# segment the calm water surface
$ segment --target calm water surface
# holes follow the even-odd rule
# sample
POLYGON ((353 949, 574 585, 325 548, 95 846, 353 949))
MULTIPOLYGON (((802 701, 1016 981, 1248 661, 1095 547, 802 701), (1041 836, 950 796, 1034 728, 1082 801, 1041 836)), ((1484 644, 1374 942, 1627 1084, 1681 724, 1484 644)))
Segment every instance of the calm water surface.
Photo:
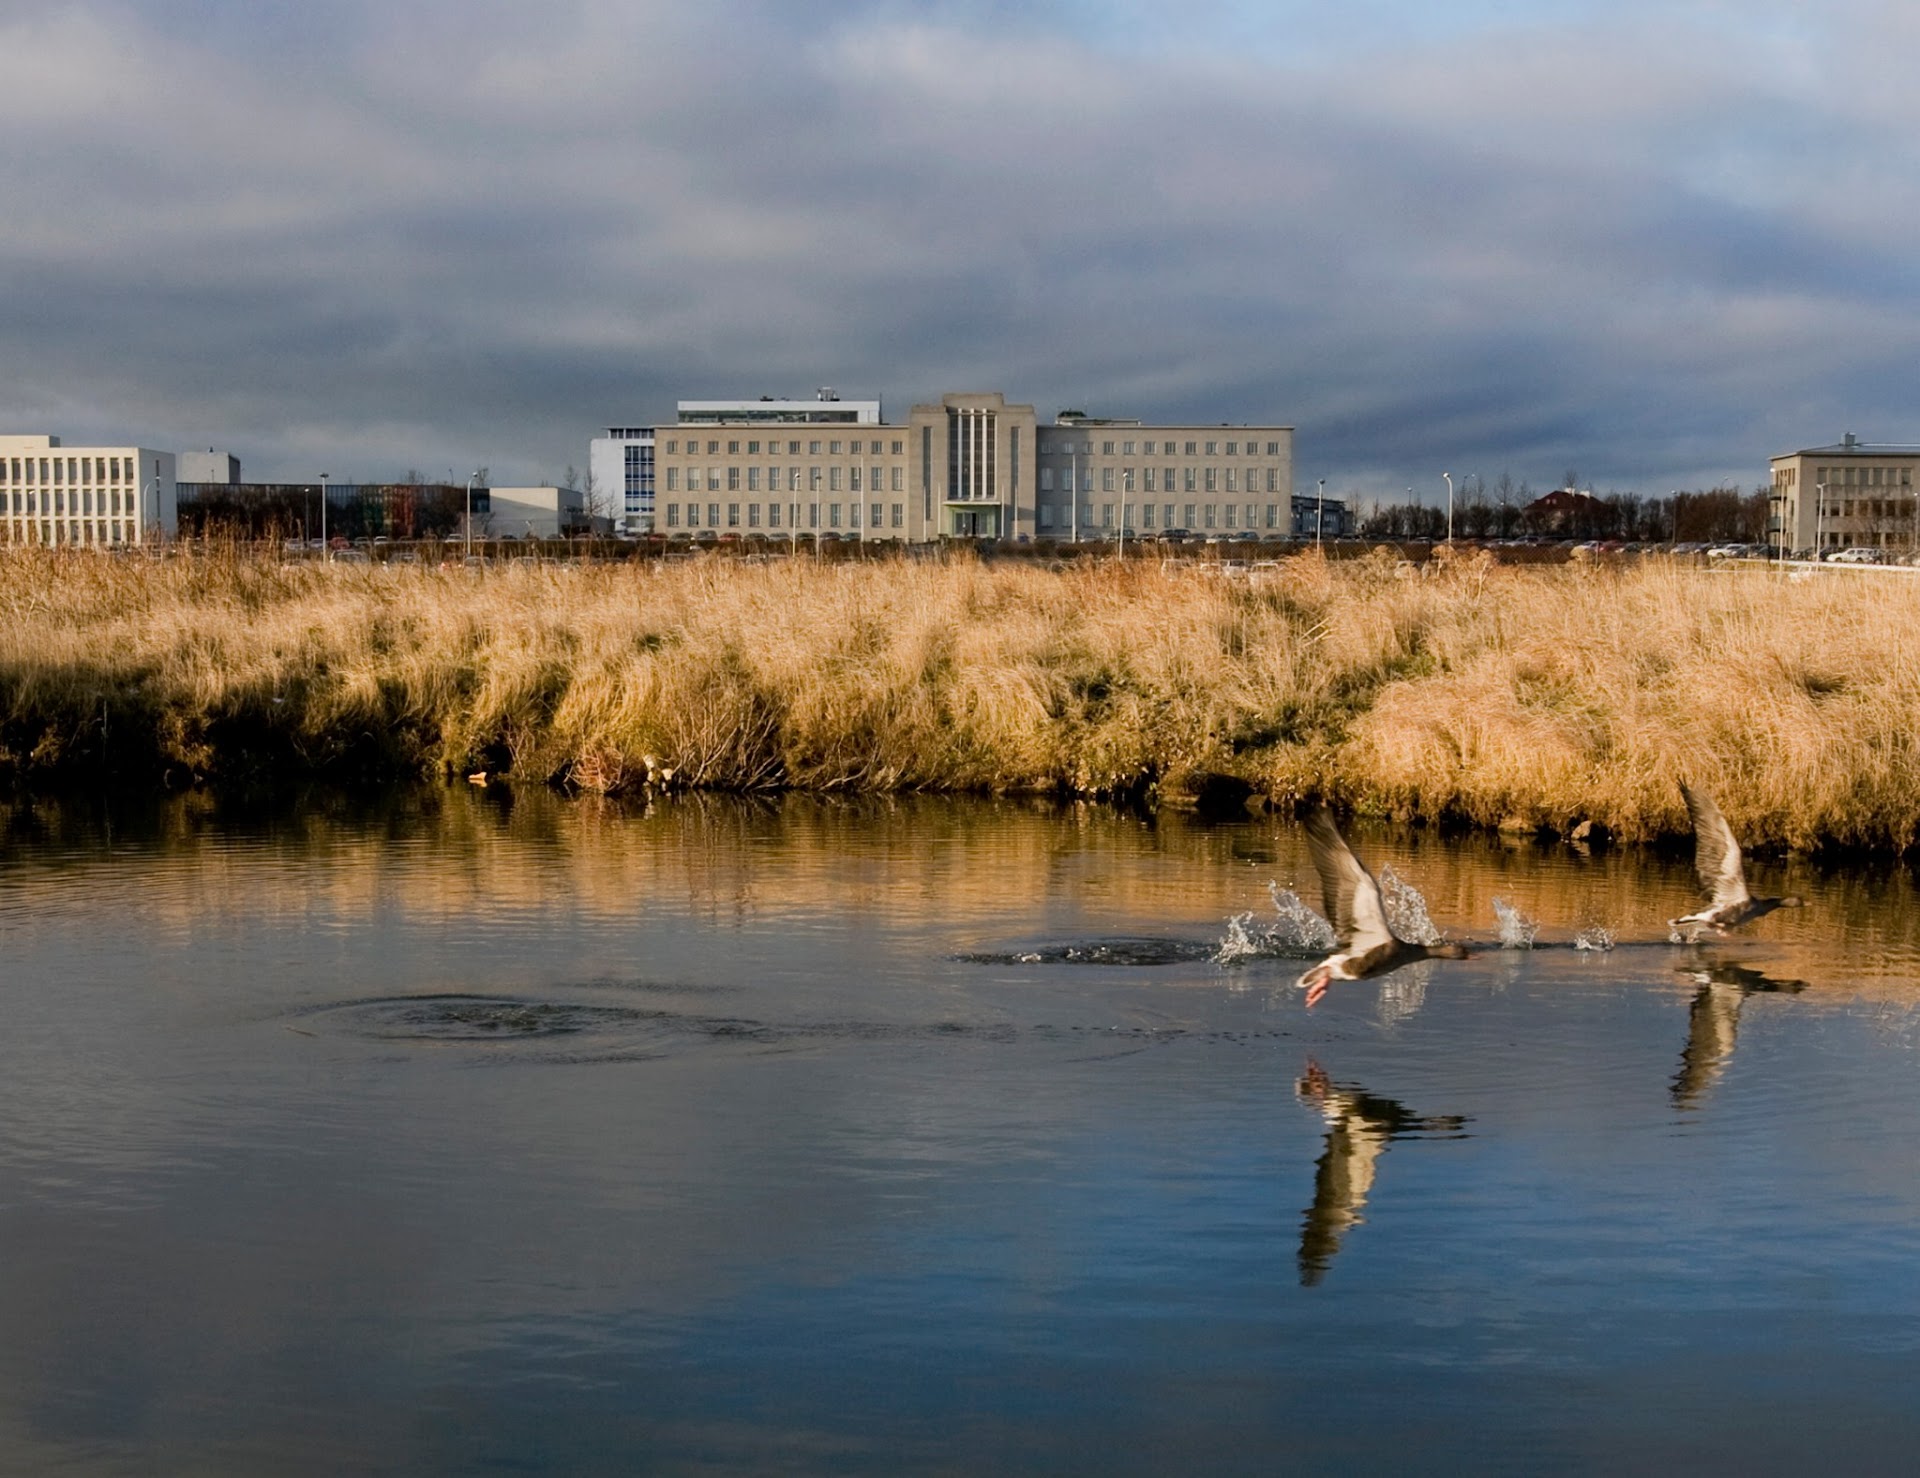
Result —
POLYGON ((0 814, 0 1473, 1694 1471, 1911 1471, 1920 1431, 1920 915, 1908 873, 1761 867, 1755 885, 1811 900, 1728 944, 1671 946, 1663 921, 1693 901, 1686 861, 1356 830, 1356 847, 1418 888, 1450 935, 1496 939, 1496 898, 1539 924, 1538 944, 1341 987, 1309 1014, 1268 883, 1312 893, 1302 836, 1285 821, 1219 827, 1009 805, 682 802, 642 812, 464 789, 250 816, 191 801, 134 816, 22 807, 0 814), (1236 914, 1256 952, 1216 963, 1236 914), (1617 948, 1571 948, 1603 928, 1617 948))

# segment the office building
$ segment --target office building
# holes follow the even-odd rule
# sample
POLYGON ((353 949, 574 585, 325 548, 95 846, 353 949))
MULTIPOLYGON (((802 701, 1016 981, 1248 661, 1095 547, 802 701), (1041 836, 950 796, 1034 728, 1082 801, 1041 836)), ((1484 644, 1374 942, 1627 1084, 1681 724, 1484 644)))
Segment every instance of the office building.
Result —
POLYGON ((1769 537, 1788 551, 1858 547, 1920 549, 1920 504, 1915 495, 1916 470, 1920 468, 1920 446, 1864 443, 1848 432, 1838 444, 1790 452, 1771 458, 1769 537))
POLYGON ((0 542, 26 545, 100 548, 149 544, 174 533, 177 525, 175 454, 132 446, 67 447, 52 435, 0 435, 0 542))
POLYGON ((1181 528, 1197 534, 1259 533, 1283 536, 1296 531, 1297 507, 1292 488, 1292 428, 1283 426, 1155 425, 1064 411, 1042 426, 1032 405, 1011 403, 999 392, 957 393, 914 407, 903 421, 887 422, 879 401, 842 402, 826 390, 815 400, 681 401, 676 425, 655 431, 656 533, 689 537, 831 535, 846 539, 922 541, 948 537, 1085 539, 1156 534, 1181 528))

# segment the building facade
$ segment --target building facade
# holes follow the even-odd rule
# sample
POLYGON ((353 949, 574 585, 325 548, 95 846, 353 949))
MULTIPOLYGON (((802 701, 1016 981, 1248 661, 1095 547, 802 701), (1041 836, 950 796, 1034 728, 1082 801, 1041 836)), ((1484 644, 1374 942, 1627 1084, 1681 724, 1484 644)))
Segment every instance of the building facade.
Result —
POLYGON ((585 508, 590 516, 610 518, 615 532, 632 536, 652 530, 655 516, 655 430, 651 427, 610 427, 605 436, 590 441, 585 508))
POLYGON ((1916 472, 1920 470, 1920 446, 1862 443, 1849 432, 1839 444, 1790 452, 1771 459, 1769 536, 1788 552, 1856 547, 1920 549, 1920 500, 1915 500, 1916 472))
POLYGON ((122 547, 143 545, 173 535, 177 527, 175 454, 132 446, 64 447, 55 435, 0 435, 0 542, 41 546, 122 547))
POLYGON ((913 408, 903 421, 887 422, 879 402, 839 402, 824 391, 819 401, 681 402, 679 421, 656 434, 656 533, 693 537, 827 535, 848 539, 920 542, 942 538, 1049 538, 1067 540, 1149 535, 1183 529, 1196 533, 1295 533, 1291 427, 1161 426, 1061 412, 1050 425, 1041 425, 1032 405, 1008 402, 1000 392, 955 393, 913 408))

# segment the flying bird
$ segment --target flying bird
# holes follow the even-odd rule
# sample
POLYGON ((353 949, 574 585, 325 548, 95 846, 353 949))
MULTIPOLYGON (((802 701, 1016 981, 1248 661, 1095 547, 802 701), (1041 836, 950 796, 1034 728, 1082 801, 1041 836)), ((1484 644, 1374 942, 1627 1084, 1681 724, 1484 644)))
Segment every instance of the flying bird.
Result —
POLYGON ((1719 935, 1782 907, 1799 908, 1805 903, 1797 896, 1755 898, 1750 894, 1745 881, 1741 850, 1729 825, 1710 795, 1690 788, 1684 781, 1679 784, 1695 834, 1695 869, 1711 900, 1705 908, 1669 921, 1672 928, 1689 930, 1688 942, 1696 942, 1702 930, 1711 928, 1719 935))
POLYGON ((1383 974, 1426 958, 1468 958, 1466 947, 1452 943, 1429 945, 1400 939, 1390 927, 1379 885, 1346 844, 1325 806, 1318 806, 1305 818, 1309 849, 1322 883, 1325 916, 1333 928, 1338 946, 1335 952, 1301 975, 1295 985, 1305 990, 1308 1008, 1319 1002, 1333 980, 1355 980, 1383 974))

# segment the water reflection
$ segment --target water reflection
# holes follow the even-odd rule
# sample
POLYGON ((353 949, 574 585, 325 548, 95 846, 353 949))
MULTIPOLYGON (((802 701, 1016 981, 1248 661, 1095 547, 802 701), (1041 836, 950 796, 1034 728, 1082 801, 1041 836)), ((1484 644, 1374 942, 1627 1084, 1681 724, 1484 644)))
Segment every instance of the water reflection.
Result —
POLYGON ((1806 990, 1806 983, 1796 979, 1777 979, 1747 965, 1727 960, 1708 960, 1682 971, 1698 986, 1689 1008, 1689 1033, 1679 1069, 1670 1088, 1675 1108, 1695 1109, 1722 1074, 1735 1049, 1742 1011, 1748 997, 1754 994, 1796 994, 1806 990))
POLYGON ((1420 1137, 1465 1138, 1464 1127, 1470 1120, 1462 1115, 1418 1115, 1396 1100, 1371 1094, 1353 1084, 1336 1084, 1316 1061, 1309 1059, 1295 1089, 1298 1099, 1318 1110, 1326 1124, 1324 1151, 1316 1162, 1313 1202, 1304 1215, 1298 1261, 1300 1282, 1310 1287, 1322 1281, 1347 1232, 1360 1223, 1374 1184, 1379 1159, 1393 1140, 1420 1137))

